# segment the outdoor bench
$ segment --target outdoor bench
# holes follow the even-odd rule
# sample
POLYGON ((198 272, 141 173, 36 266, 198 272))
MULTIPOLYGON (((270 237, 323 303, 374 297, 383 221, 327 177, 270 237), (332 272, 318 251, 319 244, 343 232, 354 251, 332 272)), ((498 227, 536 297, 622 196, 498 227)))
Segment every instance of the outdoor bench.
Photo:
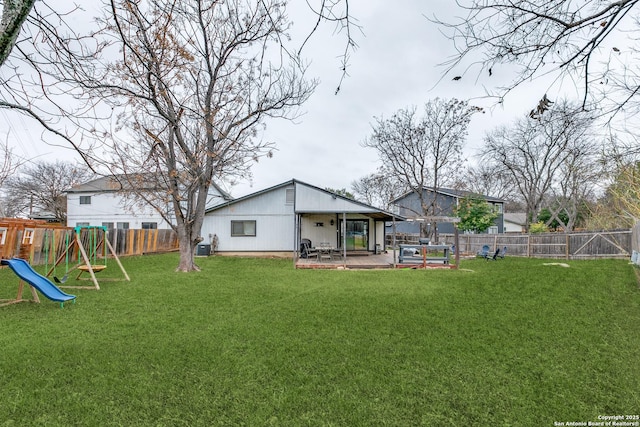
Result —
POLYGON ((426 252, 426 262, 436 262, 445 264, 449 264, 449 253, 450 247, 447 245, 422 245, 400 244, 399 259, 398 258, 399 263, 420 262, 424 262, 423 253, 423 247, 426 252), (435 256, 429 254, 429 252, 433 252, 433 250, 444 254, 441 256, 435 256))

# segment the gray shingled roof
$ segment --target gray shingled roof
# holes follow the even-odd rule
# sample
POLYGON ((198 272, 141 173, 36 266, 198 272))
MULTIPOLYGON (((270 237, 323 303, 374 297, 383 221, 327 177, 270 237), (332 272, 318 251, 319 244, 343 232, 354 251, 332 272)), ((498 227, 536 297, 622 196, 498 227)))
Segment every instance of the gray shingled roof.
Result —
MULTIPOLYGON (((465 190, 461 190, 446 188, 439 188, 437 193, 450 196, 457 198, 461 198, 467 196, 473 195, 477 195, 483 198, 489 202, 500 202, 504 203, 506 200, 486 195, 479 194, 469 191, 465 190)), ((394 200, 394 202, 404 198, 412 193, 412 191, 409 191, 394 200)), ((433 191, 433 187, 424 187, 424 190, 433 191)))
MULTIPOLYGON (((115 175, 111 176, 100 177, 91 181, 74 186, 67 190, 67 193, 82 193, 89 192, 93 193, 102 192, 111 192, 124 191, 132 189, 134 184, 129 182, 124 175, 115 175)), ((152 180, 147 176, 141 174, 137 176, 133 175, 133 179, 136 179, 135 185, 139 188, 150 190, 156 190, 161 188, 157 180, 152 180)), ((234 199, 229 193, 220 188, 217 184, 213 183, 214 188, 219 192, 224 199, 229 200, 234 199)))

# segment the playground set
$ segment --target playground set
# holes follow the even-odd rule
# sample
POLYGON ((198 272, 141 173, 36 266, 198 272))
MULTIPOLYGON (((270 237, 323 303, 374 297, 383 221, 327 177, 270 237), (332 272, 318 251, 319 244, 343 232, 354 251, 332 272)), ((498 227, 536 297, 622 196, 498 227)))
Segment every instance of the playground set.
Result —
POLYGON ((38 274, 25 259, 16 257, 9 259, 2 259, 0 264, 9 267, 20 279, 16 299, 0 300, 0 306, 24 302, 40 302, 36 289, 49 299, 60 302, 62 307, 65 301, 74 300, 76 296, 64 293, 60 288, 85 289, 101 290, 96 274, 107 269, 108 259, 114 259, 122 274, 122 277, 101 278, 102 281, 131 281, 108 238, 107 226, 79 226, 72 229, 60 228, 44 229, 43 241, 40 256, 44 258, 45 275, 38 274), (87 286, 68 283, 70 273, 78 271, 75 281, 91 281, 92 285, 87 286), (23 299, 24 281, 31 286, 32 300, 23 299), (64 273, 60 278, 56 272, 64 266, 64 273), (90 277, 80 277, 86 273, 90 277), (54 284, 49 278, 53 278, 54 284))

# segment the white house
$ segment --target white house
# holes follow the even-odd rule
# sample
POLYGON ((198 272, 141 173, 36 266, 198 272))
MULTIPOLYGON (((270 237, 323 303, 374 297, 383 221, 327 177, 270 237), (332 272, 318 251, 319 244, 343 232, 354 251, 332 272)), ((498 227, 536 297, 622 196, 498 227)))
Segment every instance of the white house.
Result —
POLYGON ((302 239, 309 239, 313 246, 326 243, 334 247, 346 249, 348 257, 349 252, 362 251, 373 252, 380 248, 384 248, 385 234, 385 221, 402 218, 393 214, 294 179, 249 195, 222 203, 207 210, 202 231, 205 242, 217 242, 216 251, 226 253, 255 253, 280 255, 297 253, 302 239))
POLYGON ((504 213, 504 221, 505 233, 526 233, 526 213, 504 213))
MULTIPOLYGON (((155 209, 148 205, 140 203, 132 203, 131 198, 126 197, 132 192, 126 188, 130 185, 119 176, 106 176, 73 187, 67 191, 67 226, 74 227, 79 225, 84 226, 90 225, 106 226, 111 229, 169 229, 170 226, 155 209)), ((231 196, 214 183, 210 188, 207 206, 219 205, 222 201, 231 199, 231 196)), ((167 212, 170 212, 169 205, 167 205, 167 212)))

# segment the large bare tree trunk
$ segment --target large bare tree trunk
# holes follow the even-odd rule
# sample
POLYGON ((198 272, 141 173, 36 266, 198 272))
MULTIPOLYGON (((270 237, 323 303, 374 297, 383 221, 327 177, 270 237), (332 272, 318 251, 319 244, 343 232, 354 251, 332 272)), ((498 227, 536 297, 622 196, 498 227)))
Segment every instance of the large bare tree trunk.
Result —
POLYGON ((195 263, 196 248, 199 241, 198 236, 193 237, 193 229, 189 227, 183 227, 183 229, 179 231, 178 235, 179 239, 179 251, 180 257, 179 264, 175 271, 187 272, 192 271, 199 271, 200 269, 195 263))

